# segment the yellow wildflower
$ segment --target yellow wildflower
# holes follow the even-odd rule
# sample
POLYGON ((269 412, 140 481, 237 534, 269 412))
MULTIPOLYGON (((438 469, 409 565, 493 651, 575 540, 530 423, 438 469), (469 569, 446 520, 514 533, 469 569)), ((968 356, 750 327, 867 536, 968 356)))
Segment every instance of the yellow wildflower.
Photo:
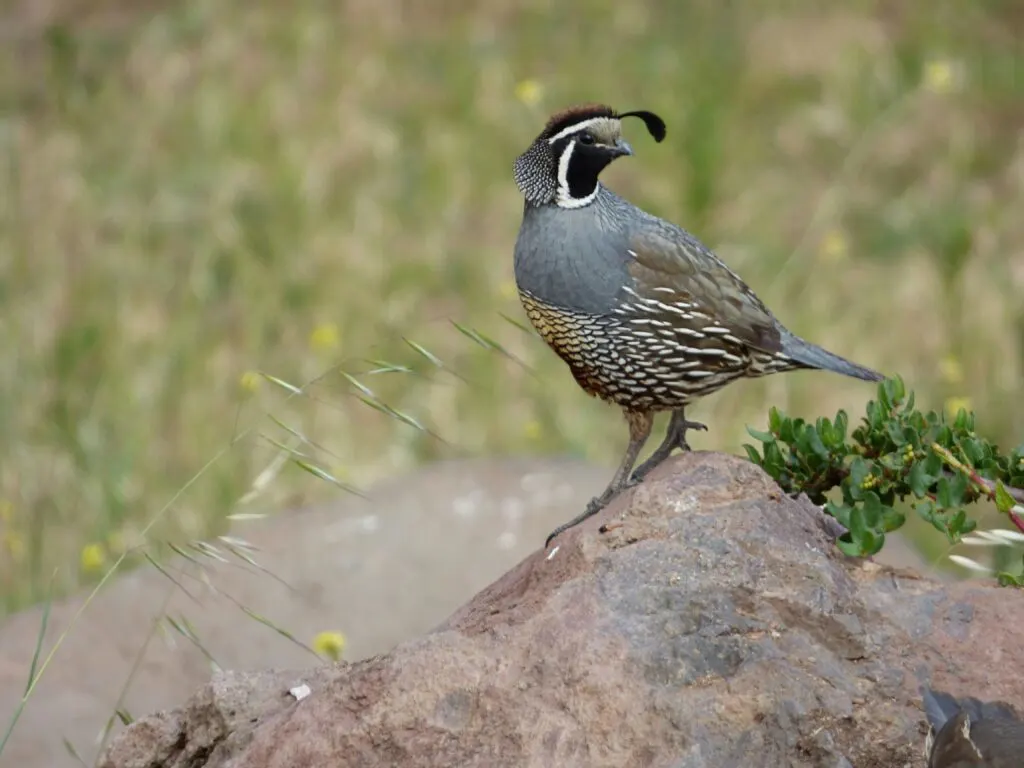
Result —
POLYGON ((536 440, 542 435, 542 426, 540 422, 536 420, 530 420, 525 423, 523 427, 523 432, 526 437, 531 440, 536 440))
POLYGON ((82 570, 88 572, 100 570, 106 564, 106 554, 103 547, 100 544, 94 543, 85 546, 81 552, 80 558, 82 570))
POLYGON ((500 287, 500 293, 503 299, 509 300, 517 297, 518 293, 516 284, 510 280, 502 283, 500 287))
POLYGON ((822 260, 826 263, 833 264, 845 261, 848 255, 849 249, 848 239, 843 231, 835 229, 828 232, 823 238, 820 245, 820 255, 822 260))
POLYGON ((952 384, 960 384, 964 378, 962 365, 958 359, 952 355, 947 355, 940 361, 939 365, 940 375, 945 382, 952 384))
POLYGON ((340 332, 338 326, 330 322, 319 324, 310 335, 309 342, 311 347, 316 350, 327 351, 336 348, 340 342, 340 332))
POLYGON ((543 96, 543 87, 537 80, 531 79, 525 79, 516 84, 515 89, 516 98, 521 102, 527 106, 534 106, 538 104, 543 96))
POLYGON ((257 371, 253 371, 249 370, 242 374, 239 382, 242 389, 248 392, 255 392, 261 385, 263 378, 257 371))
POLYGON ((335 631, 324 631, 317 634, 314 638, 312 644, 314 651, 335 661, 339 660, 343 652, 346 642, 345 634, 335 631))
POLYGON ((924 87, 930 92, 939 94, 948 93, 953 87, 955 83, 955 73, 952 65, 948 60, 938 59, 926 63, 924 71, 924 87))

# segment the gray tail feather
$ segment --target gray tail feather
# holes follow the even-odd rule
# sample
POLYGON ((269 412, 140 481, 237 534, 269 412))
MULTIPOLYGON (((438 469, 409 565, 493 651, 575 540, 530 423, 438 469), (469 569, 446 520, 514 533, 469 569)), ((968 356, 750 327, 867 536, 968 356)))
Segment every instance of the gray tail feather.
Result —
POLYGON ((926 717, 936 732, 950 719, 956 716, 961 710, 965 711, 973 723, 984 720, 1006 719, 1015 720, 1019 719, 1015 710, 1007 704, 995 702, 983 702, 973 697, 965 697, 958 700, 950 694, 925 687, 921 690, 926 717))
POLYGON ((781 340, 782 353, 801 365, 810 368, 830 371, 866 381, 876 382, 884 380, 883 375, 871 369, 864 367, 845 359, 788 332, 783 332, 781 340))

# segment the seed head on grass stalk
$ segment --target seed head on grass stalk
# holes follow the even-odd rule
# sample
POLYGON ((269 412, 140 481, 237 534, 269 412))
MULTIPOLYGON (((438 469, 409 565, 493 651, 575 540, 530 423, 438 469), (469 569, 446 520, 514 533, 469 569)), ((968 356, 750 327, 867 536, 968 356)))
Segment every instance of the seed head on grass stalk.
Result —
MULTIPOLYGON (((39 681, 83 614, 132 552, 130 548, 121 552, 83 601, 44 658, 42 656, 42 643, 48 626, 51 598, 49 591, 43 603, 44 608, 25 690, 0 741, 0 757, 39 681)), ((238 431, 227 445, 223 446, 168 499, 143 527, 138 534, 144 540, 153 529, 193 486, 239 442, 256 432, 254 425, 238 431)), ((287 392, 286 402, 295 396, 303 396, 306 388, 322 378, 324 373, 300 388, 270 374, 260 373, 264 378, 287 392)), ((289 634, 265 620, 246 611, 283 635, 294 640, 289 634)), ((187 625, 175 621, 175 628, 188 637, 187 625)), ((187 560, 194 560, 194 556, 181 552, 187 560)), ((314 654, 307 646, 296 640, 299 645, 314 654)), ((162 574, 168 575, 166 569, 157 568, 162 574)), ((155 560, 148 556, 148 560, 156 566, 155 560)))

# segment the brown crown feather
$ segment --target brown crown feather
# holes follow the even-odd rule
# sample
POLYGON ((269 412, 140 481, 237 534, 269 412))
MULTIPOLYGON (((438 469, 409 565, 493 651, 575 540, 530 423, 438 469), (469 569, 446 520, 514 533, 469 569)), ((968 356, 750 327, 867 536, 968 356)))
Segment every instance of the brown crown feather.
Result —
POLYGON ((612 118, 616 117, 616 113, 611 107, 597 103, 588 103, 569 107, 552 115, 541 134, 540 138, 549 138, 570 125, 589 119, 599 117, 605 117, 612 118))

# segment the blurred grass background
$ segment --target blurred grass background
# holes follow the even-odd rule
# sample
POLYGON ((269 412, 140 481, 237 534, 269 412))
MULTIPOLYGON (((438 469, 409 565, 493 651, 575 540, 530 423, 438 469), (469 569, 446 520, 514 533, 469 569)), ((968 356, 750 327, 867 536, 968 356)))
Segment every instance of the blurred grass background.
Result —
MULTIPOLYGON (((551 111, 584 99, 659 112, 670 126, 667 142, 657 146, 635 127, 637 156, 610 169, 605 181, 640 205, 688 227, 732 264, 791 329, 864 364, 904 376, 926 407, 970 403, 984 433, 1008 447, 1020 443, 1024 316, 1024 77, 1024 7, 1005 0, 902 2, 772 0, 760 3, 580 0, 411 3, 398 0, 277 3, 257 1, 8 3, 0 8, 0 303, 0 615, 43 597, 56 567, 58 593, 95 578, 117 553, 146 542, 199 538, 224 529, 227 514, 326 499, 340 491, 294 465, 258 479, 295 430, 322 470, 359 487, 438 457, 474 454, 573 452, 614 467, 626 438, 619 412, 583 395, 555 355, 500 314, 522 323, 510 263, 522 205, 510 168, 551 111), (424 429, 367 406, 343 370, 424 429), (491 337, 509 356, 477 345, 450 321, 491 337), (145 524, 213 458, 154 528, 145 524), (310 388, 298 397, 258 373, 310 388), (443 371, 406 339, 443 361, 443 371)), ((810 417, 845 407, 857 418, 874 389, 827 374, 803 373, 738 384, 698 405, 692 415, 713 426, 694 445, 738 452, 746 424, 763 424, 768 405, 810 417)))

